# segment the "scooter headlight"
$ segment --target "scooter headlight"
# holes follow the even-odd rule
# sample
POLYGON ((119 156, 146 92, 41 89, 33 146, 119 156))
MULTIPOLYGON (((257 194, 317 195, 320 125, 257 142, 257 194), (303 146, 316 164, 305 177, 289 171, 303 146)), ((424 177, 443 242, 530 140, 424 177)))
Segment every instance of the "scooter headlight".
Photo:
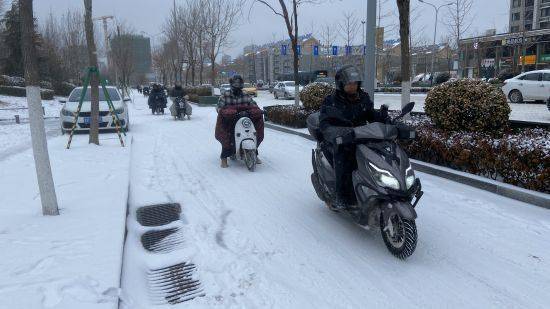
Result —
POLYGON ((416 178, 413 170, 411 165, 410 164, 406 171, 406 182, 407 190, 411 188, 414 184, 416 178))
POLYGON ((377 183, 381 186, 384 187, 396 190, 400 189, 399 181, 388 171, 383 169, 378 168, 378 167, 371 163, 369 163, 370 166, 373 173, 372 174, 377 183))
POLYGON ((249 119, 244 119, 242 122, 243 127, 246 129, 248 129, 252 127, 252 121, 249 119))

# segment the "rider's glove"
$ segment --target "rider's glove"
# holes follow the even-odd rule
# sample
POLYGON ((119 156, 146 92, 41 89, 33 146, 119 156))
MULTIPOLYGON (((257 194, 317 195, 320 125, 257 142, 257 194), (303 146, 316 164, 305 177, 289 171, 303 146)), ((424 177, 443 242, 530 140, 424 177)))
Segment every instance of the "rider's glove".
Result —
POLYGON ((336 138, 336 144, 338 145, 342 145, 349 144, 353 143, 353 142, 355 138, 355 134, 353 130, 351 129, 349 130, 347 130, 340 135, 336 138))

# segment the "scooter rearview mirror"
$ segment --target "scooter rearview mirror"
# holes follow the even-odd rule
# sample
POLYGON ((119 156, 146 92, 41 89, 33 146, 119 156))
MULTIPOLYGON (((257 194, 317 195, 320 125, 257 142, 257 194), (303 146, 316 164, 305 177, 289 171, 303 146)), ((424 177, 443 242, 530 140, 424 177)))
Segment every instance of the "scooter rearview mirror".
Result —
POLYGON ((403 107, 402 112, 400 116, 402 117, 411 112, 413 109, 415 105, 415 102, 410 102, 403 107))

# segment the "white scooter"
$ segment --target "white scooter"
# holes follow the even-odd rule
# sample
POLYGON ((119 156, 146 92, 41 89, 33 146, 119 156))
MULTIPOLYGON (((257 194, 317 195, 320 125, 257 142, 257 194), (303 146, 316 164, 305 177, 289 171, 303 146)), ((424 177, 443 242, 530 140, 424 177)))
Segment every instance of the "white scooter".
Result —
POLYGON ((248 111, 244 111, 237 114, 237 121, 235 125, 235 142, 236 150, 235 159, 243 160, 249 171, 254 171, 257 163, 257 135, 255 127, 251 119, 248 111))

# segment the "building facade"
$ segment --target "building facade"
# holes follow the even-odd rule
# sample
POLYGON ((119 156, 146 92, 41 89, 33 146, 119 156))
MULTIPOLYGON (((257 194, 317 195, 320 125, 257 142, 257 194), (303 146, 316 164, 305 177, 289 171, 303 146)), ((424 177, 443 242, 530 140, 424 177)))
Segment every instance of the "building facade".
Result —
POLYGON ((511 33, 527 31, 543 29, 550 29, 550 0, 510 0, 510 28, 509 30, 511 33))
POLYGON ((506 71, 515 74, 525 71, 550 68, 550 29, 540 29, 514 33, 508 33, 495 35, 470 38, 464 39, 460 41, 460 65, 462 77, 479 78, 488 78, 497 77, 499 73, 506 71))

